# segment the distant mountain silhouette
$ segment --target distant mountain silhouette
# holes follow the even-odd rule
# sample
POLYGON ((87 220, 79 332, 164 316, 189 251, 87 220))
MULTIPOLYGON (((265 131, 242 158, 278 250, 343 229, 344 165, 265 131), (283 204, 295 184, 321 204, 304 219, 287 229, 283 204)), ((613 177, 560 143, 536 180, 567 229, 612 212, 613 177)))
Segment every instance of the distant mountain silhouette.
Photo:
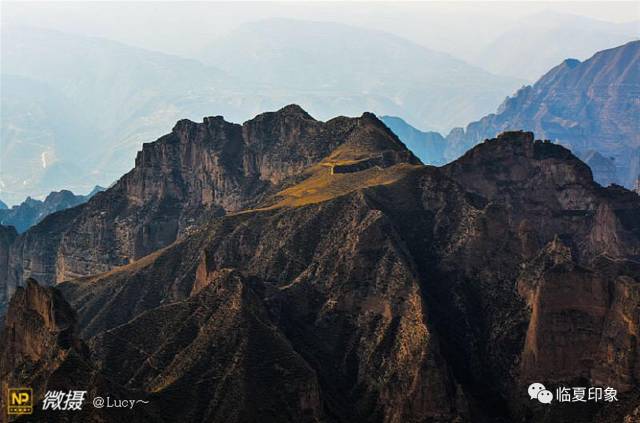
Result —
POLYGON ((357 115, 368 109, 380 115, 386 114, 406 117, 422 126, 443 131, 477 118, 504 98, 507 93, 521 85, 521 80, 493 75, 478 67, 469 64, 450 55, 432 50, 400 37, 388 33, 336 23, 303 21, 290 19, 269 19, 241 25, 238 29, 213 43, 203 52, 202 60, 244 80, 255 81, 292 92, 308 93, 309 99, 317 96, 323 100, 305 102, 304 97, 294 100, 300 104, 309 104, 310 113, 323 119, 335 114, 357 115), (342 110, 336 107, 339 103, 345 105, 342 110))
POLYGON ((198 119, 214 111, 233 121, 242 122, 263 111, 278 109, 289 103, 301 104, 319 119, 327 119, 337 115, 357 116, 366 110, 409 118, 423 127, 445 130, 483 116, 521 84, 514 79, 496 76, 448 55, 432 51, 390 34, 336 24, 283 20, 249 24, 212 45, 197 61, 142 49, 107 40, 36 29, 3 28, 2 87, 2 167, 0 174, 1 197, 13 205, 27 196, 42 196, 54 190, 86 191, 94 184, 108 185, 130 169, 142 141, 159 137, 165 132, 166 123, 185 118, 198 119))
POLYGON ((223 72, 195 61, 149 51, 102 39, 29 28, 2 28, 2 141, 0 179, 4 186, 0 194, 5 201, 14 204, 29 196, 42 196, 62 188, 78 192, 88 191, 96 184, 108 185, 129 169, 142 140, 158 138, 167 122, 184 117, 205 115, 204 110, 223 108, 217 101, 231 90, 232 83, 223 72), (215 90, 217 97, 204 101, 210 90, 215 90))
MULTIPOLYGON (((640 22, 635 15, 636 22, 612 23, 581 16, 545 11, 513 22, 513 26, 509 28, 491 43, 477 52, 473 62, 494 73, 522 78, 531 81, 537 80, 549 69, 569 56, 585 61, 596 52, 640 38, 640 22)), ((634 19, 633 15, 628 19, 634 19)))
POLYGON ((87 201, 97 193, 105 190, 101 187, 97 186, 87 195, 76 195, 66 189, 58 192, 52 192, 46 197, 44 201, 37 200, 30 197, 18 205, 0 210, 0 224, 7 226, 14 226, 20 234, 43 219, 50 214, 62 210, 81 204, 87 201))

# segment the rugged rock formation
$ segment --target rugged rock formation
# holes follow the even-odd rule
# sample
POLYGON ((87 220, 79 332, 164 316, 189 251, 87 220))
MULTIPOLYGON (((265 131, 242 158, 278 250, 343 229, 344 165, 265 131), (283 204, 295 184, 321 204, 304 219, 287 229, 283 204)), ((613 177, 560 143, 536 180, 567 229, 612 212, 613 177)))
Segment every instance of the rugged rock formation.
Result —
POLYGON ((76 206, 87 201, 97 193, 105 190, 101 187, 97 186, 87 195, 75 195, 71 191, 65 190, 50 193, 43 201, 33 199, 29 197, 19 205, 14 206, 10 209, 0 210, 0 224, 7 226, 14 226, 20 234, 43 219, 48 215, 55 212, 76 206))
MULTIPOLYGON (((280 122, 269 128, 299 128, 262 137, 246 168, 259 169, 265 189, 235 197, 211 182, 213 206, 227 208, 225 216, 212 217, 165 248, 107 272, 67 281, 46 292, 60 291, 76 314, 74 329, 87 347, 88 391, 98 392, 98 380, 109 380, 100 389, 138 394, 151 401, 146 411, 154 421, 243 421, 498 422, 618 421, 633 417, 639 396, 640 366, 640 196, 618 186, 604 188, 594 183, 590 169, 561 145, 535 140, 529 132, 509 132, 480 144, 446 167, 421 166, 373 115, 318 123, 296 108, 256 118, 280 122), (602 385, 617 388, 620 403, 550 407, 530 400, 525 388, 534 380, 552 387, 602 385), (379 159, 393 156, 397 161, 333 174, 331 168, 379 159), (351 127, 347 137, 326 138, 309 128, 337 128, 351 127), (292 147, 281 154, 267 148, 285 142, 292 147), (288 159, 296 166, 283 168, 288 159)), ((149 193, 174 190, 173 173, 150 171, 141 158, 138 167, 119 182, 123 184, 148 171, 148 180, 128 187, 149 187, 149 193)), ((52 215, 31 231, 60 233, 102 197, 119 194, 111 189, 85 206, 52 215)), ((180 187, 203 202, 202 189, 193 181, 180 187)), ((23 320, 25 307, 16 306, 8 328, 23 320)), ((1 342, 11 351, 23 344, 5 333, 1 342)), ((242 140, 256 140, 253 123, 244 125, 242 140)), ((153 202, 155 197, 141 188, 134 197, 153 202)), ((98 416, 69 417, 70 421, 101 421, 98 416)), ((191 141, 207 127, 192 124, 191 141)), ((145 151, 167 147, 163 138, 145 151)), ((28 288, 15 295, 17 305, 28 288)), ((14 372, 11 359, 4 372, 14 372)), ((170 155, 166 152, 153 156, 159 160, 170 155)), ((44 414, 34 421, 48 421, 44 414)))
MULTIPOLYGON (((337 118, 327 122, 316 121, 298 106, 290 105, 277 112, 263 114, 241 125, 225 122, 222 117, 211 117, 198 124, 184 119, 178 122, 171 133, 152 143, 145 144, 136 159, 136 167, 109 189, 97 195, 84 205, 49 217, 19 237, 12 250, 10 272, 7 282, 10 291, 28 277, 33 277, 43 284, 49 285, 66 279, 98 273, 136 260, 171 243, 210 217, 251 207, 260 198, 319 161, 338 146, 347 144, 357 146, 367 142, 379 154, 386 152, 385 164, 391 164, 398 160, 419 162, 374 115, 365 114, 360 118, 337 118), (404 150, 403 157, 394 155, 395 150, 404 150)), ((363 157, 346 157, 342 159, 358 160, 363 157)))
MULTIPOLYGON (((12 298, 4 326, 2 336, 3 341, 0 345, 0 367, 3 393, 8 387, 33 386, 38 396, 43 395, 47 377, 67 359, 70 352, 78 353, 78 358, 83 355, 84 346, 75 336, 74 331, 75 319, 73 311, 57 291, 40 287, 34 279, 29 279, 25 288, 20 287, 12 298)), ((3 411, 7 404, 3 402, 3 411)), ((6 401, 4 394, 1 401, 6 401)))
MULTIPOLYGON (((14 420, 19 422, 42 421, 50 422, 85 421, 116 422, 131 419, 135 421, 152 421, 151 409, 139 408, 135 410, 97 409, 90 404, 94 396, 109 393, 113 400, 143 398, 140 393, 127 390, 112 382, 98 371, 92 362, 90 349, 77 337, 75 313, 56 289, 39 286, 35 280, 29 279, 24 288, 20 287, 12 298, 4 327, 2 329, 0 348, 0 386, 5 393, 9 387, 32 387, 34 397, 33 415, 17 416, 14 420), (56 391, 87 390, 81 410, 48 412, 42 410, 42 400, 47 390, 56 391)), ((2 394, 0 401, 3 412, 0 416, 0 421, 6 422, 9 416, 5 413, 7 397, 2 394)))
MULTIPOLYGON (((491 222, 487 222, 489 232, 478 239, 483 243, 476 246, 486 261, 492 260, 500 271, 478 289, 479 302, 489 309, 484 328, 490 336, 487 346, 491 366, 499 375, 509 367, 516 384, 527 385, 533 379, 552 384, 612 386, 633 396, 640 380, 636 364, 640 362, 637 333, 640 321, 640 199, 627 190, 615 186, 603 190, 592 182, 589 168, 570 154, 571 152, 551 143, 533 142, 532 133, 507 133, 472 150, 444 170, 469 190, 489 201, 488 207, 495 208, 491 222), (505 277, 514 282, 520 298, 527 306, 512 308, 517 302, 504 303, 506 295, 513 295, 513 282, 506 283, 500 288, 500 279, 505 277), (518 340, 516 356, 504 356, 509 347, 505 340, 517 334, 525 338, 518 340), (485 242, 503 242, 502 254, 485 242), (517 325, 527 325, 524 333, 517 325)), ((469 274, 473 275, 474 260, 468 256, 461 257, 454 268, 459 271, 471 265, 469 274)), ((537 415, 542 421, 563 421, 569 417, 556 414, 537 415)), ((491 265, 482 265, 475 272, 486 272, 491 265)))
MULTIPOLYGON (((9 265, 10 248, 17 236, 15 228, 0 225, 0 281, 5 281, 8 279, 9 265)), ((7 283, 0 283, 0 316, 4 316, 5 312, 5 308, 8 303, 9 299, 7 291, 7 283)))
MULTIPOLYGON (((605 156, 614 158, 619 183, 631 188, 640 170, 640 105, 636 100, 640 91, 640 41, 634 41, 619 47, 599 52, 583 63, 570 58, 551 70, 533 85, 524 87, 502 104, 497 112, 467 126, 466 131, 458 127, 447 136, 448 147, 446 154, 448 160, 455 159, 472 146, 505 130, 522 129, 534 131, 538 136, 569 146, 575 152, 594 150, 605 156)), ((595 179, 607 186, 609 181, 595 179)))

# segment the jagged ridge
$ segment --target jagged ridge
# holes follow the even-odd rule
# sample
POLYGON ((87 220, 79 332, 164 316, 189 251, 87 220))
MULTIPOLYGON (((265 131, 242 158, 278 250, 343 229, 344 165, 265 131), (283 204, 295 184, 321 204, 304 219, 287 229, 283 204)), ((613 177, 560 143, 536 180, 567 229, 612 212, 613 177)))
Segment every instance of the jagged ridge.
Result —
POLYGON ((597 421, 631 412, 639 374, 638 339, 640 284, 640 197, 616 186, 606 189, 593 182, 590 170, 564 147, 535 140, 530 132, 511 132, 477 146, 454 163, 440 169, 403 163, 375 170, 385 176, 401 167, 404 171, 379 183, 362 183, 370 169, 332 176, 324 164, 337 160, 361 160, 352 155, 340 156, 341 146, 309 168, 286 189, 298 193, 300 202, 276 206, 270 197, 257 202, 257 210, 234 213, 211 221, 199 231, 140 261, 111 272, 61 284, 59 288, 78 315, 78 331, 88 341, 95 360, 124 387, 153 393, 152 409, 169 422, 181 417, 189 421, 244 421, 258 418, 285 421, 514 421, 530 415, 540 421, 587 419, 597 421), (533 379, 552 384, 584 381, 618 387, 622 404, 597 416, 594 409, 547 408, 529 402, 525 387, 533 379), (311 193, 309 182, 320 176, 341 178, 344 189, 336 190, 331 182, 311 193), (192 399, 187 406, 176 407, 181 394, 192 399))
POLYGON ((187 234, 209 218, 250 207, 268 195, 285 187, 288 182, 341 146, 341 158, 359 159, 385 154, 387 167, 397 162, 420 163, 376 117, 366 113, 360 118, 336 118, 326 122, 316 121, 297 105, 290 105, 277 112, 265 113, 241 125, 226 122, 222 117, 208 117, 200 124, 185 120, 178 121, 171 133, 152 143, 145 144, 136 158, 136 166, 112 187, 76 209, 50 217, 18 238, 11 249, 7 286, 9 294, 26 278, 32 276, 47 285, 71 278, 103 272, 139 259, 187 234))

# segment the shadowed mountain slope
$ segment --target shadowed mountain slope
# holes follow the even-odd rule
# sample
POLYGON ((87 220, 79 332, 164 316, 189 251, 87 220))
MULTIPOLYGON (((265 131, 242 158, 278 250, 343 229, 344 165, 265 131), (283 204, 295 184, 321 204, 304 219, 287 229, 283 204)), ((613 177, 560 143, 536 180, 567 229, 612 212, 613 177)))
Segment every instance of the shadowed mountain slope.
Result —
MULTIPOLYGON (((159 421, 243 421, 498 422, 617 421, 632 413, 638 399, 640 299, 640 196, 619 187, 602 188, 593 181, 590 169, 562 146, 535 140, 530 132, 509 132, 476 146, 458 160, 442 168, 423 166, 372 115, 346 121, 355 126, 351 137, 328 148, 279 187, 276 182, 251 201, 207 221, 168 246, 127 265, 59 284, 57 288, 76 314, 76 332, 89 348, 91 365, 111 384, 149 398, 148 411, 159 421), (614 386, 621 402, 594 406, 550 407, 530 401, 526 389, 533 379, 549 386, 614 386)), ((264 162, 263 174, 279 179, 264 162)), ((296 122, 309 120, 295 108, 296 122)), ((15 370, 9 366, 0 370, 12 375, 15 370)), ((262 118, 282 117, 283 111, 262 118)))
POLYGON ((360 118, 339 117, 326 122, 317 121, 298 106, 292 105, 275 112, 265 113, 241 125, 226 122, 221 116, 205 118, 202 124, 184 120, 178 122, 171 133, 152 143, 145 144, 136 159, 136 166, 113 186, 81 206, 51 215, 19 237, 12 246, 6 284, 9 295, 25 278, 32 277, 47 285, 71 278, 94 274, 135 261, 191 232, 200 224, 215 216, 252 207, 268 194, 277 192, 308 168, 334 152, 333 160, 344 165, 348 163, 381 168, 404 162, 415 164, 420 163, 386 126, 371 114, 366 113, 360 118))

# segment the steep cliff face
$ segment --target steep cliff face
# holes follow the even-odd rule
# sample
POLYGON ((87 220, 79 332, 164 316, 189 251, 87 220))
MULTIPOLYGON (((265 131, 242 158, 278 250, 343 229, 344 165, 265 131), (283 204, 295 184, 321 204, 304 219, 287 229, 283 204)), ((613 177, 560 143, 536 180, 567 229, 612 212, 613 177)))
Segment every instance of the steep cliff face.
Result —
MULTIPOLYGON (((5 281, 8 279, 9 265, 10 248, 17 236, 17 233, 14 227, 9 227, 0 225, 0 281, 5 281)), ((5 315, 5 308, 8 302, 9 298, 7 290, 8 287, 6 283, 0 283, 0 316, 5 315)))
MULTIPOLYGON (((476 236, 466 236, 464 252, 449 266, 457 273, 462 271, 469 280, 483 280, 482 274, 490 276, 472 291, 486 314, 477 330, 489 333, 482 355, 487 358, 487 366, 499 380, 511 380, 513 384, 504 393, 514 414, 518 415, 531 406, 508 392, 523 391, 530 382, 540 380, 552 385, 577 386, 581 384, 614 387, 627 393, 628 405, 637 400, 638 341, 640 270, 637 263, 640 252, 640 199, 631 192, 618 187, 602 189, 592 181, 590 170, 567 150, 551 143, 534 141, 531 133, 516 132, 504 134, 473 149, 443 170, 473 193, 488 200, 487 209, 493 209, 485 229, 476 236)), ((579 409, 534 410, 532 421, 610 421, 579 409)), ((455 310, 464 311, 455 301, 449 304, 455 310)), ((472 344, 458 347, 460 351, 470 351, 472 344)))
POLYGON ((10 310, 5 322, 3 338, 9 342, 2 344, 1 358, 3 369, 12 369, 20 366, 24 363, 36 363, 50 359, 55 359, 58 348, 70 348, 74 342, 73 333, 75 321, 74 312, 58 292, 38 286, 35 280, 29 279, 24 288, 20 287, 12 298, 10 310))
POLYGON ((94 396, 109 393, 114 400, 145 398, 138 392, 133 392, 113 382, 96 367, 89 348, 77 335, 75 313, 56 288, 41 287, 35 280, 29 279, 24 287, 19 287, 11 300, 5 323, 1 333, 0 354, 0 386, 5 393, 9 387, 30 387, 33 391, 33 414, 21 416, 9 416, 5 413, 7 397, 3 394, 0 400, 3 412, 0 416, 0 422, 14 421, 21 422, 41 421, 52 422, 84 421, 115 422, 131 419, 135 421, 154 421, 153 409, 96 409, 89 403, 94 396), (47 412, 43 410, 42 401, 46 391, 66 391, 87 390, 80 410, 47 412))
MULTIPOLYGON (((570 58, 551 70, 532 86, 524 87, 505 101, 496 114, 491 114, 476 122, 469 124, 465 130, 456 129, 447 136, 448 148, 446 155, 449 160, 456 158, 473 145, 506 130, 521 129, 533 131, 540 137, 569 146, 573 151, 585 153, 589 150, 595 150, 607 158, 614 157, 618 182, 630 188, 640 173, 640 124, 637 118, 640 113, 640 107, 636 99, 640 90, 640 41, 634 41, 619 47, 599 52, 583 63, 570 58)), ((596 180, 604 185, 610 182, 608 176, 596 180)))
POLYGON ((241 125, 225 122, 222 117, 205 118, 203 122, 179 121, 171 133, 153 143, 145 144, 137 157, 134 169, 124 176, 110 189, 97 195, 86 204, 64 213, 51 216, 21 236, 14 245, 7 283, 11 290, 30 275, 48 285, 67 279, 106 271, 116 266, 127 264, 171 243, 211 217, 251 206, 264 196, 327 155, 339 145, 357 145, 370 143, 381 151, 405 150, 404 160, 419 163, 386 127, 372 115, 365 114, 360 118, 337 118, 327 122, 316 121, 298 106, 290 105, 277 112, 263 114, 241 125))
MULTIPOLYGON (((19 288, 12 298, 2 332, 2 343, 0 343, 0 361, 1 387, 5 393, 9 387, 29 386, 33 388, 36 395, 41 398, 44 394, 49 377, 65 362, 82 362, 83 345, 75 336, 74 331, 75 319, 73 311, 58 292, 40 287, 34 280, 29 279, 24 288, 19 288)), ((5 411, 7 398, 3 394, 0 404, 5 411)), ((76 372, 83 372, 80 367, 76 372)), ((6 419, 4 411, 1 416, 6 419)))
POLYGON ((252 421, 258 418, 277 421, 468 421, 479 422, 544 421, 616 421, 632 415, 639 378, 638 334, 640 302, 640 196, 618 187, 602 188, 592 180, 590 169, 562 146, 533 140, 532 133, 510 132, 477 146, 457 161, 441 169, 405 163, 332 175, 330 164, 380 154, 378 144, 351 139, 302 172, 295 182, 253 208, 212 220, 187 237, 132 264, 101 274, 57 285, 78 315, 78 332, 87 342, 97 367, 112 375, 114 384, 133 391, 150 393, 151 409, 167 421, 252 421), (605 385, 617 388, 621 402, 614 407, 547 407, 530 401, 525 388, 534 380, 553 386, 562 384, 605 385))
POLYGON ((288 208, 238 214, 215 223, 206 233, 174 245, 143 264, 75 283, 58 285, 80 313, 82 330, 106 367, 123 378, 119 382, 136 389, 153 390, 165 400, 167 416, 183 411, 174 404, 173 393, 187 390, 197 403, 209 404, 186 412, 195 421, 254 421, 258 419, 293 421, 400 421, 433 419, 446 422, 467 412, 467 403, 461 387, 457 386, 440 351, 438 335, 429 328, 426 319, 428 309, 421 295, 420 280, 413 262, 391 218, 371 205, 372 200, 360 190, 339 198, 294 209, 288 208), (273 389, 285 383, 287 406, 267 412, 263 382, 273 389), (235 385, 246 385, 253 394, 251 404, 238 403, 229 409, 220 405, 237 398, 235 385), (254 331, 255 324, 238 320, 242 316, 260 311, 261 324, 271 330, 266 336, 254 331), (196 390, 187 374, 201 374, 206 370, 196 390), (107 292, 117 289, 120 294, 108 301, 107 292), (232 292, 245 290, 246 299, 232 292), (201 310, 193 308, 207 299, 201 310), (239 363, 229 369, 229 359, 239 363), (136 363, 123 357, 139 357, 136 363))

